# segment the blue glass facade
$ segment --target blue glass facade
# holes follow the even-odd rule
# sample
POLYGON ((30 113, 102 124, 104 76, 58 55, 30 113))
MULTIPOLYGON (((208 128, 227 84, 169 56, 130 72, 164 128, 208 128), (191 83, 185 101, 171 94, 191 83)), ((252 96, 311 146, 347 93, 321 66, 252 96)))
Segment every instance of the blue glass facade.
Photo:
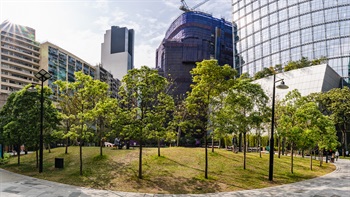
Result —
POLYGON ((337 73, 343 77, 349 77, 350 68, 350 0, 344 0, 259 0, 241 0, 233 2, 233 21, 237 26, 239 39, 237 42, 237 48, 239 55, 243 58, 240 63, 236 64, 237 70, 241 70, 242 73, 248 72, 251 76, 265 67, 275 66, 277 64, 285 65, 287 62, 301 59, 302 56, 307 57, 311 60, 324 56, 328 58, 328 63, 337 73))
POLYGON ((232 24, 222 19, 215 18, 208 14, 200 12, 186 12, 181 15, 171 24, 166 33, 165 37, 156 52, 156 67, 164 76, 171 77, 175 87, 173 94, 176 95, 181 95, 190 90, 191 79, 190 70, 195 67, 195 62, 199 62, 205 59, 209 59, 214 58, 218 60, 220 65, 228 64, 233 66, 233 57, 232 24))

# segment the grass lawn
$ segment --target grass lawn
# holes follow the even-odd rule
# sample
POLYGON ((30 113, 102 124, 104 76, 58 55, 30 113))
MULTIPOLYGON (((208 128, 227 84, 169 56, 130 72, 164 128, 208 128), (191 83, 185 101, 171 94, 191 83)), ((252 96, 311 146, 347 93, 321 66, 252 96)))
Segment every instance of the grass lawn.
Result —
POLYGON ((290 183, 312 178, 332 172, 336 168, 332 164, 323 162, 322 168, 319 165, 319 161, 313 161, 313 171, 309 169, 311 159, 307 158, 294 157, 294 174, 290 173, 290 156, 275 157, 274 162, 274 182, 268 181, 269 155, 264 153, 261 159, 258 153, 247 153, 247 169, 243 170, 243 153, 236 154, 226 150, 216 148, 214 153, 209 152, 209 166, 208 170, 209 179, 204 179, 204 166, 205 164, 203 148, 183 148, 179 147, 165 148, 161 149, 161 157, 157 157, 157 148, 143 148, 143 180, 138 179, 138 148, 127 150, 119 150, 111 148, 103 148, 103 152, 104 156, 99 156, 99 147, 83 147, 83 166, 84 176, 79 176, 79 147, 69 147, 69 154, 64 154, 65 148, 56 148, 51 150, 51 154, 44 150, 44 166, 43 173, 39 174, 36 165, 35 154, 30 154, 21 156, 21 165, 17 166, 17 157, 11 158, 9 163, 0 167, 10 171, 38 178, 62 183, 99 189, 148 193, 171 193, 175 194, 198 193, 208 193, 252 189, 267 187, 290 183), (55 157, 64 158, 64 169, 54 169, 54 163, 55 157))

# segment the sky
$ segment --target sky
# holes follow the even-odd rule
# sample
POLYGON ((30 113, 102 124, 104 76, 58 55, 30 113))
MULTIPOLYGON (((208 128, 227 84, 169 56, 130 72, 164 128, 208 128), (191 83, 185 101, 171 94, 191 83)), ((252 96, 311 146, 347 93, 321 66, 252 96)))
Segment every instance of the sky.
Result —
MULTIPOLYGON (((66 50, 94 66, 101 62, 101 45, 105 32, 113 26, 125 27, 135 30, 134 63, 136 68, 143 66, 155 67, 155 56, 156 50, 164 37, 166 31, 174 20, 184 12, 178 9, 182 5, 180 0, 0 0, 0 23, 8 19, 11 23, 30 27, 36 29, 36 40, 40 42, 48 41, 66 50)), ((212 14, 214 17, 221 18, 231 21, 231 0, 210 0, 198 8, 197 10, 212 14)), ((205 0, 187 0, 186 3, 191 8, 205 0)))

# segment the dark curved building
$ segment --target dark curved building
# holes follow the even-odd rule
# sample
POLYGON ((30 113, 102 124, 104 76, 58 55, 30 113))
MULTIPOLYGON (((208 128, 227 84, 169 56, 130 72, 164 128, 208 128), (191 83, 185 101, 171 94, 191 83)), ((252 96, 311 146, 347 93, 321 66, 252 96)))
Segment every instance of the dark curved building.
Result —
POLYGON ((328 58, 328 64, 342 77, 349 77, 350 69, 350 0, 255 0, 241 0, 232 2, 233 14, 233 22, 237 24, 239 40, 237 44, 239 54, 243 57, 244 62, 237 64, 236 69, 243 73, 247 72, 252 76, 257 72, 266 67, 274 66, 277 64, 285 65, 287 62, 299 60, 303 57, 307 57, 310 60, 324 56, 328 58))
POLYGON ((156 67, 163 76, 170 77, 174 84, 174 88, 172 94, 175 96, 184 94, 189 91, 192 80, 190 73, 191 69, 195 67, 195 63, 207 59, 217 59, 220 65, 228 64, 233 66, 233 47, 232 24, 222 19, 215 18, 208 14, 200 12, 185 12, 176 19, 170 26, 166 33, 165 37, 156 52, 156 67))

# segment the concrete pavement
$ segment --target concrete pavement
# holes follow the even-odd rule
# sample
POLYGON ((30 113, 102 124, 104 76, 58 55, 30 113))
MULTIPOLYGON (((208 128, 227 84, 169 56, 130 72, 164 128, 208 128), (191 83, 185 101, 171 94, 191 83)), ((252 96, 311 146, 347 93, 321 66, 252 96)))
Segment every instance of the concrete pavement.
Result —
POLYGON ((350 160, 339 159, 335 164, 337 168, 334 172, 321 177, 291 184, 289 184, 261 189, 219 193, 203 194, 184 194, 180 195, 168 194, 152 194, 134 193, 111 191, 90 189, 52 182, 12 173, 2 169, 0 169, 0 197, 88 197, 93 196, 116 197, 183 197, 187 196, 196 197, 249 197, 253 196, 266 197, 274 196, 283 197, 289 197, 293 196, 300 197, 346 197, 350 196, 350 160))

